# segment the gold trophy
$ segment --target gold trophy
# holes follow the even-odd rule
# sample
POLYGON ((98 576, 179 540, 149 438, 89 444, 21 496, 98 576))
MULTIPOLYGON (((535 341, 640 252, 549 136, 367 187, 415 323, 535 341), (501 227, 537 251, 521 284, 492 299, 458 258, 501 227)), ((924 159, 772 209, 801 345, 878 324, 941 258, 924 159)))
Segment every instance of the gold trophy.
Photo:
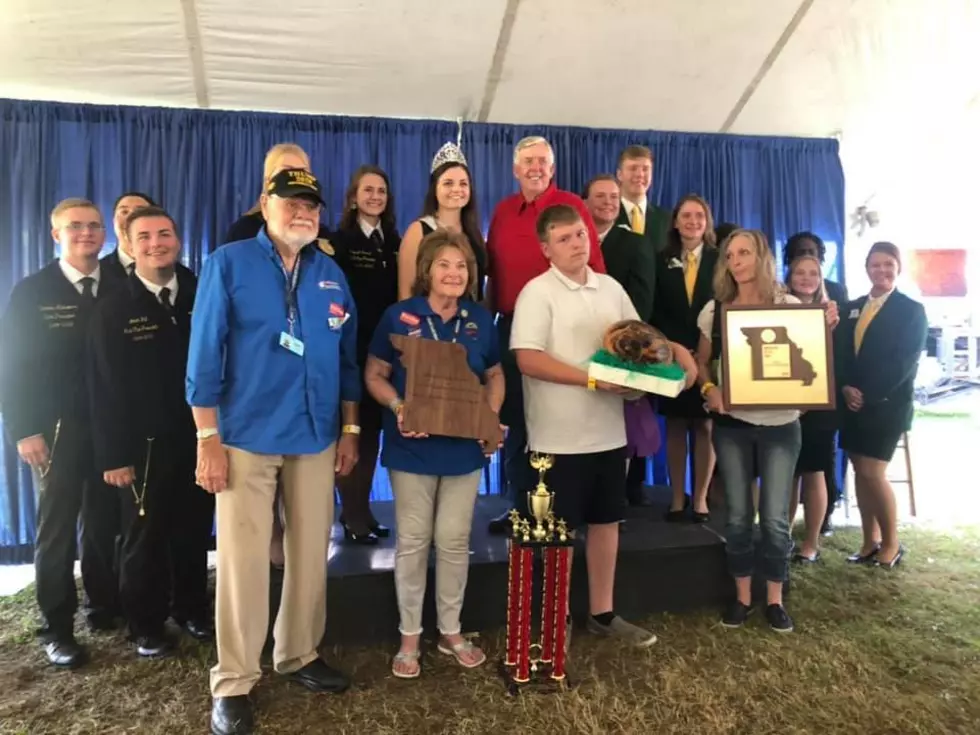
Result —
POLYGON ((528 511, 534 522, 521 518, 517 510, 511 511, 512 535, 509 551, 506 653, 501 670, 512 694, 534 679, 563 685, 567 683, 565 673, 569 580, 570 574, 569 562, 572 549, 567 524, 553 515, 554 493, 549 491, 544 480, 545 473, 554 466, 554 457, 533 452, 529 462, 539 475, 537 486, 528 496, 528 511), (539 553, 543 563, 540 639, 532 643, 532 595, 534 583, 534 557, 539 553))
POLYGON ((535 490, 529 494, 527 500, 529 513, 536 520, 531 535, 536 542, 543 542, 549 535, 547 526, 552 526, 553 533, 554 518, 552 512, 554 501, 554 494, 548 491, 544 479, 545 473, 554 465, 554 458, 550 455, 535 453, 531 455, 530 462, 532 468, 538 471, 539 479, 535 490))

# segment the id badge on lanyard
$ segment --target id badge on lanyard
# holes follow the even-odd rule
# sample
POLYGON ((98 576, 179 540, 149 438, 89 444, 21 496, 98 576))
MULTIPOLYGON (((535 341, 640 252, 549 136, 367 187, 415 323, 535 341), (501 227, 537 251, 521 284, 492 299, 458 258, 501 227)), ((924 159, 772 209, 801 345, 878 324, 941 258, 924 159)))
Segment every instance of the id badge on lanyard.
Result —
POLYGON ((287 272, 284 264, 281 263, 283 272, 286 278, 286 299, 288 330, 280 333, 279 344, 288 351, 298 356, 302 357, 305 351, 305 346, 302 340, 295 336, 295 325, 298 318, 298 309, 296 292, 298 283, 301 261, 301 257, 298 253, 292 270, 287 272))
MULTIPOLYGON (((426 317, 428 327, 432 336, 435 341, 441 341, 433 321, 431 317, 426 317)), ((451 342, 454 344, 457 342, 460 330, 461 319, 457 315, 456 323, 451 342)))

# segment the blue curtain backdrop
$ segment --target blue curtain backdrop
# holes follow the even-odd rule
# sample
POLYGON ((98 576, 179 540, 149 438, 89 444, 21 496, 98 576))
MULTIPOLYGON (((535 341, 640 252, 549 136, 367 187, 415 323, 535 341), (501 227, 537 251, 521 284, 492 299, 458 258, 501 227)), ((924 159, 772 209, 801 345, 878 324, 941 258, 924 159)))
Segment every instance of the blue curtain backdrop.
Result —
MULTIPOLYGON (((0 100, 0 302, 5 306, 12 284, 47 263, 55 255, 47 215, 58 200, 71 196, 89 197, 108 215, 115 197, 132 188, 150 193, 168 209, 181 226, 185 262, 196 270, 217 244, 227 227, 255 202, 260 191, 262 162, 267 149, 277 142, 293 141, 309 151, 314 171, 323 180, 328 207, 327 224, 336 224, 350 173, 362 163, 377 163, 391 175, 400 230, 419 215, 432 155, 444 142, 457 139, 457 125, 450 122, 77 105, 0 100)), ((695 191, 710 201, 717 222, 730 221, 764 230, 776 247, 795 231, 810 229, 837 246, 827 275, 842 279, 840 247, 844 233, 844 184, 836 140, 826 140, 464 123, 461 143, 470 163, 485 225, 498 201, 517 190, 511 171, 513 145, 523 136, 545 135, 555 148, 558 186, 578 192, 593 174, 614 171, 619 152, 628 144, 647 144, 656 156, 651 201, 669 208, 683 195, 695 191)), ((34 502, 31 478, 6 438, 0 456, 0 562, 29 560, 34 534, 34 502)), ((390 495, 383 473, 374 487, 376 498, 390 495)), ((653 462, 655 480, 664 481, 663 456, 653 462)), ((492 468, 488 490, 496 490, 496 467, 492 468)), ((106 250, 114 248, 110 230, 106 250)))

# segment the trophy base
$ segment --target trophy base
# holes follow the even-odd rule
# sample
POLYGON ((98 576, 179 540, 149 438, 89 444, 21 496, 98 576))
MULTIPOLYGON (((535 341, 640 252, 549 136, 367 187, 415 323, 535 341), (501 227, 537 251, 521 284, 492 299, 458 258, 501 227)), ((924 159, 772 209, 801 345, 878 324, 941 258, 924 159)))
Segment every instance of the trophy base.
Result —
POLYGON ((508 696, 516 696, 525 692, 541 694, 555 694, 567 691, 575 687, 577 682, 573 682, 567 671, 561 679, 552 678, 553 669, 550 663, 538 663, 533 666, 527 681, 518 681, 517 676, 516 666, 506 664, 502 658, 498 665, 498 671, 505 685, 508 696))

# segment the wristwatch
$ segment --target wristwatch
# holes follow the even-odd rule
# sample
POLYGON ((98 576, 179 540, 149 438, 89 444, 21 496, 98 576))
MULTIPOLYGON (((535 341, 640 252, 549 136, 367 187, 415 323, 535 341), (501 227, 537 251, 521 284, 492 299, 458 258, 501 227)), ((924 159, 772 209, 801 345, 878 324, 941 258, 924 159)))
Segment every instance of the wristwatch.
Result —
POLYGON ((198 441, 203 441, 212 437, 216 436, 220 433, 217 428, 210 427, 210 428, 199 429, 197 432, 197 437, 198 441))
POLYGON ((399 409, 403 406, 403 402, 400 398, 396 397, 388 403, 388 407, 392 412, 397 413, 399 409))
POLYGON ((361 426, 354 424, 347 424, 342 426, 342 434, 359 435, 361 432, 361 426))

